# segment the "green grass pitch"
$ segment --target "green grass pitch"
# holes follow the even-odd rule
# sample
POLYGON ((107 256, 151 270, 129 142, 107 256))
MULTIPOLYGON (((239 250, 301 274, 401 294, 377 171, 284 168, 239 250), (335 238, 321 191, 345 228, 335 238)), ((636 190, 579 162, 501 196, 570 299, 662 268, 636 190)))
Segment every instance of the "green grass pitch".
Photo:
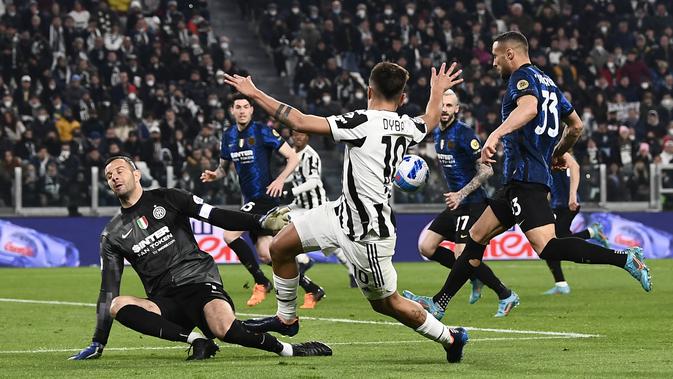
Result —
MULTIPOLYGON (((449 365, 441 347, 373 312, 358 290, 349 288, 345 269, 339 265, 316 265, 308 275, 326 289, 327 297, 315 310, 299 310, 303 319, 300 332, 294 339, 280 338, 286 341, 320 340, 332 345, 335 356, 314 358, 282 358, 265 352, 219 343, 221 350, 215 358, 200 362, 186 362, 186 346, 141 335, 115 323, 103 357, 94 361, 67 361, 66 357, 89 344, 95 323, 95 309, 91 306, 97 299, 100 276, 98 268, 56 269, 0 269, 0 377, 22 378, 73 377, 105 378, 148 377, 227 377, 240 378, 389 377, 412 378, 449 377, 630 377, 673 377, 673 260, 648 261, 652 269, 654 290, 647 294, 625 271, 612 267, 563 263, 572 291, 571 295, 548 297, 540 294, 554 282, 543 262, 496 262, 491 265, 496 274, 521 296, 521 305, 504 319, 493 319, 498 299, 486 288, 483 297, 476 305, 467 305, 469 284, 451 301, 444 322, 449 325, 462 325, 472 329, 462 364, 449 365), (51 303, 19 302, 13 299, 74 303, 51 303), (372 323, 354 323, 349 320, 366 320, 372 323)), ((397 263, 399 290, 408 289, 421 294, 431 294, 443 284, 446 271, 436 263, 397 263)), ((276 305, 272 295, 255 309, 244 307, 250 291, 242 286, 250 278, 241 266, 220 266, 225 286, 235 302, 241 320, 253 315, 274 313, 276 305)), ((126 268, 121 293, 144 296, 139 280, 131 268, 126 268)))

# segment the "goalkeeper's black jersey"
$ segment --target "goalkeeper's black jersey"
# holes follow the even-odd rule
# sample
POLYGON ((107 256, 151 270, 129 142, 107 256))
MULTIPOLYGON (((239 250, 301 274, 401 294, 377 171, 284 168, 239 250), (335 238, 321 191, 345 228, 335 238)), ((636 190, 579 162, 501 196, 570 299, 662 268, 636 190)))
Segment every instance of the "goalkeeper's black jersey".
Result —
POLYGON ((199 198, 181 190, 160 188, 143 192, 142 198, 130 208, 122 208, 122 212, 111 220, 103 232, 101 238, 101 260, 103 275, 117 276, 113 272, 123 270, 123 258, 127 260, 138 274, 148 296, 156 295, 168 288, 192 283, 213 282, 222 284, 217 267, 212 257, 199 249, 192 232, 189 217, 198 218, 203 201, 199 198))

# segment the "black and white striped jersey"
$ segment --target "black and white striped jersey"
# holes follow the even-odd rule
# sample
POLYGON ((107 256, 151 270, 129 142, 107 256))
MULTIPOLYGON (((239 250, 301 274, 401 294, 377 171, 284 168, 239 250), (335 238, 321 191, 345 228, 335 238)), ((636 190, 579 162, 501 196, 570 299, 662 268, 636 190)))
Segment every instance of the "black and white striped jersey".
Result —
POLYGON ((305 209, 311 209, 328 202, 321 177, 322 167, 320 158, 317 152, 311 146, 307 145, 298 154, 300 158, 300 164, 296 167, 291 176, 292 190, 294 197, 293 204, 305 209))
POLYGON ((343 172, 342 196, 336 201, 335 210, 343 230, 352 241, 363 240, 371 232, 381 238, 395 236, 395 218, 389 203, 389 199, 392 193, 392 180, 397 168, 408 147, 421 142, 427 133, 427 127, 421 118, 411 118, 406 115, 400 116, 395 112, 379 110, 358 110, 347 114, 327 117, 334 141, 346 143, 343 172))

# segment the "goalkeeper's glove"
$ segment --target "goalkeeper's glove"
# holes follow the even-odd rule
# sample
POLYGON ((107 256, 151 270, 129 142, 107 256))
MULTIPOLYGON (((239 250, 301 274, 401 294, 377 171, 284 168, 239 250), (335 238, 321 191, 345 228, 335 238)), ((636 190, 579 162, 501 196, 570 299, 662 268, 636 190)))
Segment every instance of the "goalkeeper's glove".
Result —
POLYGON ((259 222, 262 228, 269 230, 275 233, 279 231, 286 225, 290 222, 290 215, 289 217, 290 208, 286 206, 280 206, 272 209, 265 215, 260 218, 259 222))
POLYGON ((78 353, 68 358, 70 360, 76 360, 97 359, 102 355, 105 345, 98 342, 92 342, 89 346, 85 348, 78 353))

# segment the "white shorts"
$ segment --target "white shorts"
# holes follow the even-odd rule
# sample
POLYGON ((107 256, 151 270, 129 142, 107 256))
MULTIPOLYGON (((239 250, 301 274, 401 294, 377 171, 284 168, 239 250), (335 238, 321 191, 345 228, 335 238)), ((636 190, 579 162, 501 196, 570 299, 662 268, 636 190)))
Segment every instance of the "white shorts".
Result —
POLYGON ((303 250, 307 252, 318 250, 329 251, 340 247, 354 269, 354 275, 359 287, 366 298, 370 300, 382 299, 392 295, 396 292, 397 275, 392 263, 392 257, 395 249, 396 237, 380 238, 374 235, 374 238, 361 241, 351 241, 341 228, 332 203, 327 203, 310 210, 291 220, 302 242, 303 250))

